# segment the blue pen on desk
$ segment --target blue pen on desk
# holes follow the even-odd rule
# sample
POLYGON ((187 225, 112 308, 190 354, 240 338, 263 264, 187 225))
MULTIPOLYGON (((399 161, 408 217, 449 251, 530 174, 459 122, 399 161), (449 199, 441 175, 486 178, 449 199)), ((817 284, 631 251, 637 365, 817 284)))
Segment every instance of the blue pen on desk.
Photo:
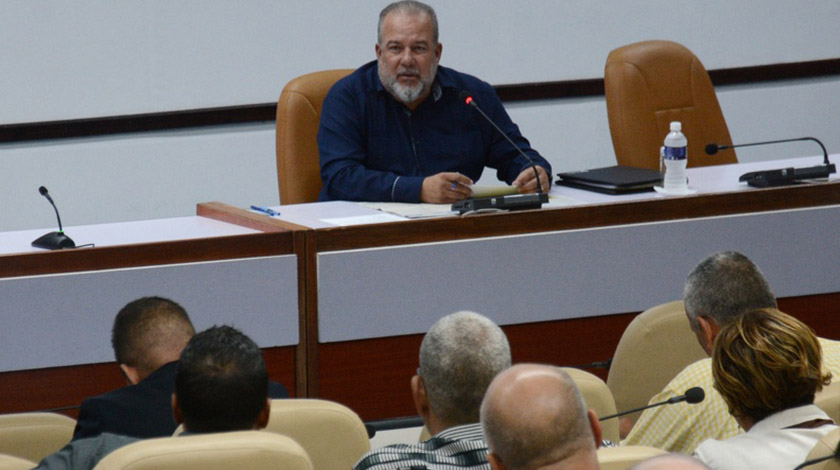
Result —
POLYGON ((249 206, 253 210, 264 213, 270 216, 279 216, 280 212, 271 209, 267 207, 263 207, 254 205, 249 206))

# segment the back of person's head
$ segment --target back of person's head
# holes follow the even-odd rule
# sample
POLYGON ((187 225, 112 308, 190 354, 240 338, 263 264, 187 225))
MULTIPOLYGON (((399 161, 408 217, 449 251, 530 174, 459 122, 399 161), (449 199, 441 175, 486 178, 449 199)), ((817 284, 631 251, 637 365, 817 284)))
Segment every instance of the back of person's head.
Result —
POLYGON ((714 253, 701 261, 688 276, 684 288, 684 300, 686 312, 692 324, 696 329, 696 320, 699 315, 710 317, 721 326, 737 316, 749 311, 762 308, 776 308, 775 297, 766 278, 757 266, 743 254, 731 251, 714 253))
POLYGON ((488 318, 473 312, 458 312, 442 318, 433 325, 423 339, 420 350, 418 375, 422 378, 432 413, 448 427, 478 422, 481 401, 488 386, 495 376, 511 364, 510 346, 504 332, 488 318))
POLYGON ((147 376, 166 363, 177 360, 185 345, 196 332, 184 308, 174 301, 159 297, 145 297, 133 301, 122 308, 116 316, 113 324, 111 341, 117 363, 127 365, 137 369, 143 376, 147 376))
POLYGON ((669 453, 652 457, 636 464, 629 468, 629 470, 710 470, 709 467, 697 459, 683 454, 669 453))
POLYGON ((240 331, 230 326, 215 326, 195 335, 183 350, 175 382, 175 392, 178 409, 186 430, 197 433, 220 432, 253 429, 267 405, 268 376, 262 352, 254 342, 240 331))
POLYGON ((823 375, 821 369, 821 349, 818 339, 810 328, 797 319, 775 309, 763 309, 749 312, 736 318, 722 328, 715 341, 712 359, 712 370, 716 388, 721 394, 729 407, 731 413, 736 419, 743 418, 755 423, 779 411, 813 403, 816 392, 829 383, 831 374, 823 375))
POLYGON ((594 414, 589 412, 579 391, 569 375, 557 367, 532 364, 520 364, 512 367, 499 374, 488 389, 481 408, 481 421, 490 454, 490 460, 494 469, 518 470, 575 468, 580 469, 597 468, 596 442, 600 437, 600 427, 594 414))

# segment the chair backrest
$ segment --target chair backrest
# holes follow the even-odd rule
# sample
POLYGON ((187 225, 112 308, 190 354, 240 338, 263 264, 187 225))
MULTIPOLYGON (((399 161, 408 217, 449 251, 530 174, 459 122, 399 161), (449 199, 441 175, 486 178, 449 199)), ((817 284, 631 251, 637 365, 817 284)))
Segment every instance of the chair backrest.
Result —
POLYGON ((617 447, 608 447, 598 449, 597 454, 600 467, 601 470, 625 470, 637 463, 655 456, 667 453, 666 451, 657 448, 646 446, 619 446, 617 447))
POLYGON ((12 455, 35 462, 39 462, 45 457, 59 450, 71 440, 76 424, 75 420, 66 416, 55 413, 37 412, 0 415, 0 454, 12 455))
POLYGON ((24 459, 15 456, 0 454, 0 470, 28 470, 33 468, 37 466, 37 463, 24 459))
MULTIPOLYGON (((823 437, 808 454, 806 461, 828 456, 834 454, 840 441, 840 429, 836 429, 823 437)), ((836 459, 831 459, 806 467, 809 470, 840 470, 840 462, 836 459)))
POLYGON ((107 455, 96 465, 95 470, 154 470, 165 469, 192 470, 220 470, 237 469, 260 470, 312 470, 313 468, 308 456, 301 446, 289 437, 258 431, 239 431, 233 432, 158 438, 139 441, 120 448, 107 455))
MULTIPOLYGON (((622 335, 616 349, 606 382, 612 392, 618 410, 628 410, 646 405, 653 396, 662 390, 667 383, 688 365, 707 356, 700 346, 690 327, 682 301, 675 301, 656 306, 640 314, 632 320, 622 335)), ((626 416, 634 421, 638 418, 639 413, 626 416)))
POLYGON ((724 150, 712 156, 705 155, 704 147, 711 142, 727 146, 732 143, 726 123, 709 76, 701 62, 690 50, 679 44, 667 41, 645 41, 621 47, 610 52, 605 66, 605 91, 609 125, 617 161, 621 165, 655 169, 659 169, 659 150, 668 132, 670 121, 680 121, 688 142, 688 167, 703 166, 738 162, 734 150, 724 150))
POLYGON ((270 418, 266 430, 290 437, 300 444, 310 456, 315 470, 350 469, 370 448, 370 441, 365 427, 358 415, 346 406, 331 401, 316 399, 283 399, 272 400, 270 418))
MULTIPOLYGON (((593 410, 598 417, 604 416, 616 413, 616 405, 611 392, 605 382, 593 374, 579 369, 563 367, 563 370, 569 374, 580 391, 588 408, 593 410)), ((619 434, 618 419, 611 419, 602 422, 603 439, 607 439, 615 443, 619 443, 619 434)))
POLYGON ((832 383, 824 387, 821 391, 816 394, 814 404, 821 408, 825 413, 829 415, 836 424, 840 424, 840 382, 838 378, 833 378, 832 383))
POLYGON ((317 137, 323 101, 331 87, 340 79, 351 73, 353 69, 342 69, 316 72, 295 78, 284 87, 278 102, 276 118, 276 151, 279 191, 281 204, 293 204, 317 201, 322 184, 321 180, 317 137))

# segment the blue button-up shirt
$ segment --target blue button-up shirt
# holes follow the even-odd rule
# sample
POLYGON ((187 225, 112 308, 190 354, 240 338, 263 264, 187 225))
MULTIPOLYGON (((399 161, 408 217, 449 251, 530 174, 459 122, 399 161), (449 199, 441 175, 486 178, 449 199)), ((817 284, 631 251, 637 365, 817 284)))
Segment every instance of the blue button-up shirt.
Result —
POLYGON ((529 164, 478 112, 459 99, 460 90, 468 90, 482 110, 527 154, 551 175, 551 166, 530 145, 507 114, 493 88, 488 84, 472 76, 439 66, 431 93, 414 111, 410 111, 387 92, 379 80, 376 61, 372 61, 336 83, 324 100, 318 138, 322 182, 320 200, 347 200, 419 202, 423 178, 442 172, 459 172, 477 182, 486 166, 496 169, 498 178, 510 185, 529 164))

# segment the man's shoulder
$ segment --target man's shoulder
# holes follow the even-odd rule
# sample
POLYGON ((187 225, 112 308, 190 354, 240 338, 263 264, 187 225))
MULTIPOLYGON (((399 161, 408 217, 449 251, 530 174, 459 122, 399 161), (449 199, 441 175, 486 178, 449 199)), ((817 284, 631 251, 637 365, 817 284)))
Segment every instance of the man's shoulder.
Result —
POLYGON ((467 90, 474 93, 484 94, 488 93, 495 94, 495 90, 490 84, 479 78, 473 75, 461 72, 451 68, 440 66, 438 68, 438 78, 442 86, 456 88, 460 90, 467 90))
POLYGON ((354 467, 354 470, 378 470, 406 468, 448 469, 453 468, 476 469, 490 469, 486 456, 487 447, 483 440, 471 438, 467 439, 455 437, 438 436, 416 444, 395 444, 373 450, 364 455, 354 467))
POLYGON ((666 388, 671 388, 675 385, 683 386, 692 384, 701 385, 713 380, 712 375, 711 358, 704 358, 688 365, 671 380, 666 388))
POLYGON ((341 92, 348 93, 363 93, 376 90, 378 86, 378 70, 376 61, 371 61, 358 68, 351 73, 337 81, 331 88, 329 93, 333 94, 341 92))

